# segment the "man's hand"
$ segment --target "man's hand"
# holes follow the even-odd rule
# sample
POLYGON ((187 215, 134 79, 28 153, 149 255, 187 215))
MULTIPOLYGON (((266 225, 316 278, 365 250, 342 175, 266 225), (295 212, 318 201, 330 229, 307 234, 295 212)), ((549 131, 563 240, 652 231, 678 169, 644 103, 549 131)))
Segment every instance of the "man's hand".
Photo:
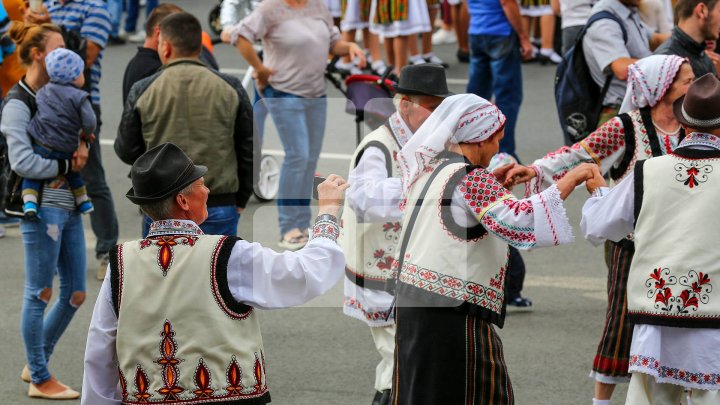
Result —
MULTIPOLYGON (((560 179, 556 184, 556 186, 560 192, 561 199, 565 200, 577 186, 588 180, 593 179, 596 173, 600 173, 596 164, 592 163, 583 163, 573 169, 560 179)), ((599 177, 602 177, 601 173, 599 177)))
POLYGON ((532 58, 533 48, 532 44, 531 43, 527 37, 522 37, 524 38, 520 38, 521 56, 523 60, 529 60, 532 58))
POLYGON ((600 187, 606 187, 607 185, 603 176, 598 166, 593 164, 593 177, 586 181, 586 187, 589 193, 592 193, 596 189, 600 187))
POLYGON ((520 165, 516 165, 507 172, 503 185, 508 189, 518 184, 526 183, 536 176, 535 170, 529 167, 520 165))
POLYGON ((32 24, 36 24, 51 23, 51 19, 47 9, 44 4, 42 7, 42 11, 38 13, 33 11, 28 7, 24 9, 23 14, 24 22, 32 24))
POLYGON ((72 162, 72 172, 78 172, 84 168, 88 159, 89 155, 89 148, 85 142, 80 142, 77 150, 73 153, 72 162))
POLYGON ((255 78, 258 91, 262 94, 269 81, 269 78, 273 73, 272 69, 269 68, 263 65, 253 73, 253 77, 255 78))
POLYGON ((508 171, 515 167, 517 165, 515 163, 511 163, 497 168, 492 173, 497 180, 501 183, 505 184, 507 177, 507 175, 508 171))
POLYGON ((318 185, 318 203, 319 207, 318 214, 330 214, 337 217, 343 202, 345 191, 350 185, 341 177, 333 174, 327 177, 325 181, 318 185))
POLYGON ((230 44, 232 35, 233 27, 229 26, 224 28, 223 29, 220 35, 220 38, 223 43, 230 44))
POLYGON ((366 67, 366 58, 365 54, 361 48, 355 43, 348 43, 348 55, 351 61, 358 57, 358 61, 359 59, 358 65, 361 69, 366 67))

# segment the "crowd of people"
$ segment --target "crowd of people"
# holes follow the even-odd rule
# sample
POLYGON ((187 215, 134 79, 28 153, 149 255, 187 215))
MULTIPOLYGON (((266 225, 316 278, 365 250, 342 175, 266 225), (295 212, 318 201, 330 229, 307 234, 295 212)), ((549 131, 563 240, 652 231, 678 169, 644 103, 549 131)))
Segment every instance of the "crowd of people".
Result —
POLYGON ((590 194, 580 220, 583 236, 594 244, 605 244, 609 307, 590 375, 595 381, 592 405, 609 405, 616 384, 629 382, 626 404, 720 404, 720 312, 712 285, 720 273, 712 244, 716 239, 714 173, 720 171, 720 57, 714 52, 720 31, 720 1, 686 0, 667 1, 593 0, 369 0, 266 0, 248 3, 253 12, 241 17, 239 0, 222 2, 222 40, 233 45, 255 73, 253 102, 238 78, 219 72, 212 46, 197 17, 172 4, 146 0, 145 30, 137 31, 139 1, 128 1, 125 33, 120 32, 123 0, 55 0, 42 3, 5 0, 0 15, 3 99, 0 130, 9 168, 0 168, 20 179, 3 199, 6 212, 21 218, 0 220, 19 223, 24 249, 25 286, 20 329, 28 362, 21 372, 31 398, 82 399, 82 404, 157 403, 270 403, 264 347, 255 310, 295 307, 325 293, 343 277, 343 313, 367 324, 381 360, 375 371, 373 404, 513 404, 515 400, 499 334, 509 307, 530 308, 533 303, 520 295, 525 266, 519 251, 569 243, 574 239, 563 201, 583 184, 590 194), (576 52, 597 98, 598 113, 589 136, 524 165, 515 150, 515 132, 522 100, 522 62, 534 59, 554 65, 576 52), (330 56, 342 57, 336 66, 349 72, 392 73, 394 112, 358 143, 346 174, 329 176, 318 187, 317 215, 312 214, 311 195, 327 121, 325 70, 330 56), (101 160, 100 82, 105 48, 127 38, 144 42, 125 69, 122 86, 123 113, 113 146, 117 158, 131 166, 128 199, 143 212, 141 239, 118 244, 118 221, 101 160), (285 151, 277 200, 280 252, 237 238, 239 220, 254 190, 266 115, 270 115, 285 151), (86 298, 86 259, 82 214, 90 215, 101 287, 88 332, 82 393, 60 382, 48 369, 54 347, 86 298), (432 44, 456 41, 458 62, 470 62, 466 93, 449 92, 444 63, 432 52, 432 44), (48 310, 56 274, 60 295, 48 310), (525 184, 524 198, 515 198, 510 189, 525 184), (366 50, 354 43, 359 30, 366 50), (441 10, 441 28, 431 33, 441 10))

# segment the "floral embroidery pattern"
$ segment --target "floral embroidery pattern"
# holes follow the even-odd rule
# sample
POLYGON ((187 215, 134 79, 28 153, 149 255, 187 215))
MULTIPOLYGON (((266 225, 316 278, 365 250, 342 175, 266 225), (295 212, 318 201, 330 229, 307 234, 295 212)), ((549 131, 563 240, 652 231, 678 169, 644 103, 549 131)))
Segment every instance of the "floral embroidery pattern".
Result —
POLYGON ((707 304, 710 299, 709 295, 712 291, 713 287, 707 274, 690 270, 687 276, 678 277, 672 276, 669 269, 658 267, 652 271, 649 278, 645 282, 645 286, 649 289, 647 293, 647 298, 654 299, 654 308, 670 313, 679 314, 687 314, 691 311, 697 311, 700 304, 707 304), (670 287, 679 286, 684 287, 679 295, 675 295, 670 287))
POLYGON ((715 136, 711 134, 693 132, 686 136, 680 146, 707 146, 716 149, 720 150, 720 137, 715 136))
POLYGON ((511 197, 510 192, 496 181, 495 176, 480 167, 466 175, 459 183, 461 193, 463 193, 466 204, 472 209, 475 215, 479 218, 484 215, 489 208, 497 202, 511 197))
POLYGON ((630 367, 640 368, 652 371, 651 375, 655 374, 662 379, 671 379, 688 383, 697 384, 698 386, 707 385, 715 386, 720 385, 720 374, 714 373, 708 374, 690 371, 664 366, 654 357, 638 355, 632 355, 630 361, 630 367))
POLYGON ((329 221, 318 221, 313 227, 311 235, 311 240, 316 238, 320 238, 322 237, 330 239, 333 241, 336 241, 339 235, 339 228, 337 224, 329 221))
POLYGON ((519 216, 521 213, 525 215, 531 215, 533 212, 533 208, 532 203, 525 201, 518 200, 512 199, 508 199, 503 201, 504 205, 514 211, 515 216, 519 216))
POLYGON ((615 117, 600 127, 582 142, 601 160, 608 157, 625 146, 625 132, 621 120, 615 117))
POLYGON ((148 238, 164 235, 186 234, 189 235, 202 235, 203 233, 199 227, 193 223, 188 221, 174 220, 160 220, 158 221, 154 221, 150 226, 148 238))
POLYGON ((450 298, 460 300, 489 309, 500 314, 504 297, 504 288, 505 266, 501 267, 497 274, 490 279, 488 286, 464 280, 411 264, 403 263, 402 270, 399 276, 400 281, 418 288, 450 298))
POLYGON ((120 371, 120 383, 124 403, 134 404, 161 403, 211 403, 225 400, 241 398, 256 398, 266 395, 268 390, 265 379, 265 359, 263 353, 255 354, 255 360, 253 368, 253 376, 256 382, 251 388, 244 387, 241 382, 243 374, 235 356, 232 356, 226 371, 226 380, 228 384, 225 388, 226 393, 212 387, 212 375, 204 360, 200 358, 193 377, 193 382, 198 389, 193 390, 191 396, 181 395, 186 389, 178 385, 179 381, 179 372, 178 365, 185 360, 176 358, 178 345, 174 338, 175 334, 170 322, 166 320, 161 333, 160 356, 155 362, 162 367, 161 373, 163 385, 157 392, 164 398, 157 400, 150 400, 154 396, 149 391, 150 385, 148 375, 138 363, 135 378, 135 400, 128 400, 127 385, 123 373, 120 371), (217 392, 221 392, 221 395, 213 395, 217 392))
POLYGON ((387 245, 385 249, 381 248, 376 249, 373 253, 372 259, 364 264, 367 269, 376 268, 382 271, 389 270, 393 260, 395 247, 398 241, 402 225, 400 222, 387 222, 381 225, 384 237, 390 244, 387 245))
POLYGON ((179 244, 193 247, 197 241, 199 236, 183 235, 166 235, 162 236, 149 237, 140 241, 140 249, 142 250, 151 246, 154 245, 159 247, 157 262, 163 273, 165 277, 172 264, 174 255, 173 248, 179 244))
POLYGON ((391 314, 389 318, 388 315, 393 313, 388 311, 380 311, 368 312, 366 308, 356 299, 351 297, 346 296, 343 303, 345 307, 346 307, 360 311, 365 319, 369 322, 381 322, 385 323, 386 319, 393 319, 391 314))
POLYGON ((687 165, 680 162, 675 164, 674 169, 678 173, 675 178, 675 179, 691 189, 704 183, 708 180, 708 174, 713 171, 713 167, 709 164, 701 165, 700 162, 694 161, 690 161, 687 165))
POLYGON ((529 248, 534 247, 536 243, 536 237, 533 228, 517 227, 499 221, 494 214, 488 213, 483 217, 481 221, 484 227, 505 241, 516 247, 529 248))

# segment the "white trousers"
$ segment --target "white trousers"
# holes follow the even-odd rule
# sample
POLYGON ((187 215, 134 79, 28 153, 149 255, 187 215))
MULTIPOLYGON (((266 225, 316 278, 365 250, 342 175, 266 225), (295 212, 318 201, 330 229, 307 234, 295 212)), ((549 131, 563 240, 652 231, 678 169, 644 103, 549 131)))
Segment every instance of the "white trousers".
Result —
POLYGON ((395 338, 396 327, 393 323, 393 325, 381 327, 372 327, 370 328, 377 351, 381 356, 381 360, 376 368, 375 389, 380 392, 384 390, 392 389, 392 382, 394 358, 395 338))
MULTIPOLYGON (((633 372, 628 389, 626 403, 626 405, 676 405, 681 403, 681 399, 684 398, 684 387, 678 385, 663 383, 657 383, 654 377, 647 374, 641 373, 633 372)), ((715 405, 720 404, 720 396, 717 390, 711 391, 697 389, 693 389, 691 395, 691 405, 715 405)))

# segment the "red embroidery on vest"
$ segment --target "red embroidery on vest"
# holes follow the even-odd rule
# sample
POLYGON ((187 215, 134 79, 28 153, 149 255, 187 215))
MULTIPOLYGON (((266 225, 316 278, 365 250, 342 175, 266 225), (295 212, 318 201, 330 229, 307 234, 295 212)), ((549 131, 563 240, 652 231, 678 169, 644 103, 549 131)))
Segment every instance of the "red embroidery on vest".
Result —
POLYGON ((147 403, 152 394, 147 392, 149 387, 147 374, 144 371, 140 365, 138 365, 137 368, 135 379, 136 394, 133 396, 141 403, 147 403))
POLYGON ((147 238, 140 241, 140 249, 142 250, 153 245, 153 244, 159 247, 157 262, 163 272, 163 276, 166 276, 172 264, 174 255, 173 247, 179 244, 192 247, 198 239, 198 236, 180 235, 170 235, 168 236, 160 236, 147 238))
POLYGON ((181 360, 174 357, 177 351, 177 344, 174 339, 175 332, 172 329, 170 322, 166 320, 163 327, 163 332, 160 334, 163 338, 160 347, 160 352, 161 356, 156 362, 163 367, 162 374, 164 386, 157 392, 164 396, 164 400, 178 400, 178 394, 186 390, 177 385, 178 379, 178 372, 177 365, 181 360))
POLYGON ((708 174, 713 171, 713 167, 708 164, 701 166, 699 162, 693 161, 688 163, 689 165, 679 162, 675 164, 674 169, 678 173, 675 177, 676 181, 682 182, 686 186, 692 189, 707 181, 708 179, 708 174))
POLYGON ((211 384, 211 376, 209 371, 205 365, 203 359, 201 358, 196 369, 194 378, 197 389, 193 391, 197 398, 210 398, 214 391, 210 386, 211 384))
POLYGON ((670 270, 666 268, 657 267, 650 275, 645 284, 648 289, 647 298, 654 298, 654 307, 667 313, 682 314, 687 314, 698 309, 701 304, 707 304, 710 299, 709 295, 713 288, 710 278, 707 274, 690 270, 687 276, 677 277, 670 275, 670 270), (678 285, 685 287, 678 295, 674 295, 670 287, 678 285))
POLYGON ((230 396, 238 396, 242 395, 244 388, 241 382, 242 378, 242 373, 241 369, 238 364, 235 356, 232 356, 230 365, 228 366, 226 374, 228 385, 225 389, 227 390, 230 396))

